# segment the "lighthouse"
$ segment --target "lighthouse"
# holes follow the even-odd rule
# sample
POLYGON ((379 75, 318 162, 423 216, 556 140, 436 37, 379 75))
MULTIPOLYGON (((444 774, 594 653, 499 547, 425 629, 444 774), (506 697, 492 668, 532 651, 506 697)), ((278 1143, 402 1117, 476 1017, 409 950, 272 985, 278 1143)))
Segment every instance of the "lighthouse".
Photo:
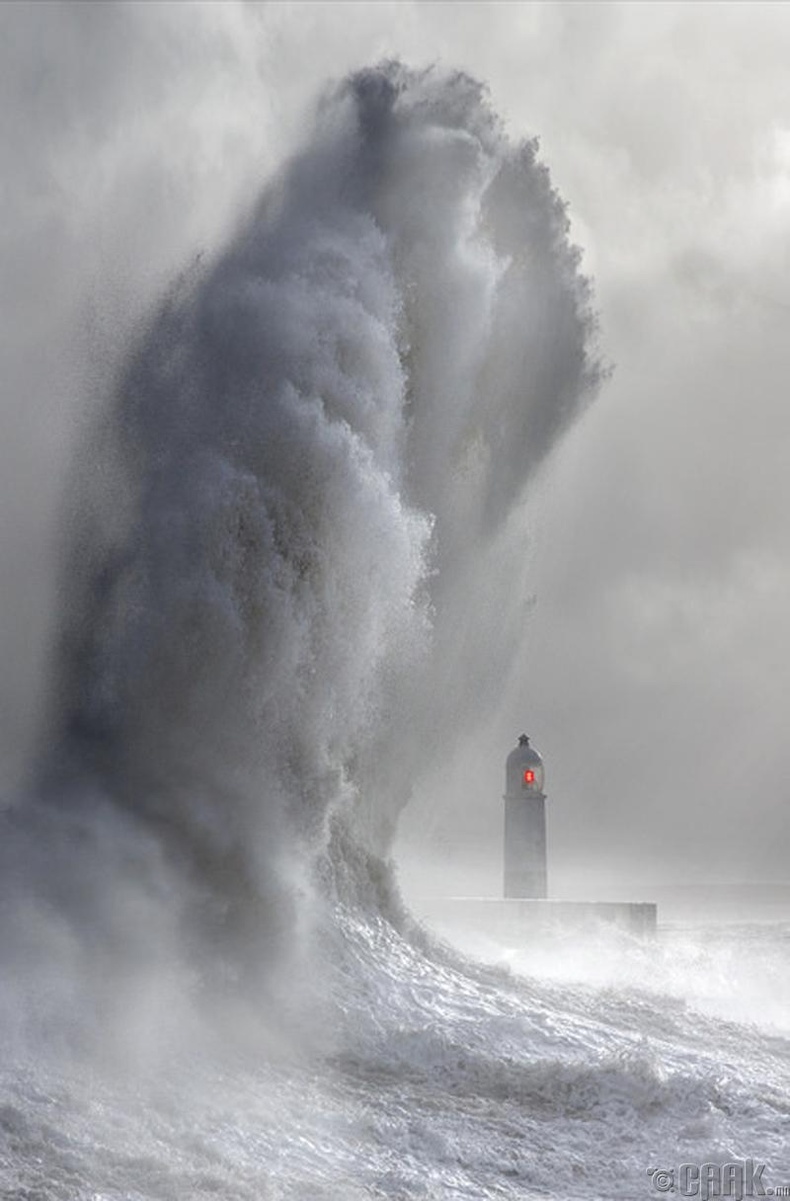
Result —
POLYGON ((630 935, 648 938, 655 934, 657 926, 657 907, 655 903, 551 898, 547 897, 547 855, 543 759, 523 733, 507 757, 504 804, 504 895, 460 895, 423 899, 421 916, 452 939, 454 931, 477 929, 509 946, 518 946, 532 940, 574 932, 584 937, 603 923, 621 928, 630 935))
POLYGON ((423 899, 421 916, 451 938, 454 932, 476 929, 508 946, 518 946, 532 940, 574 932, 584 937, 603 923, 620 928, 630 935, 648 938, 655 934, 657 926, 657 907, 655 903, 551 898, 547 897, 547 855, 543 759, 523 733, 507 758, 504 803, 504 895, 458 895, 423 899))
POLYGON ((522 734, 506 760, 506 781, 504 827, 504 898, 546 899, 547 893, 546 824, 545 819, 544 768, 542 758, 531 745, 527 734, 522 734))

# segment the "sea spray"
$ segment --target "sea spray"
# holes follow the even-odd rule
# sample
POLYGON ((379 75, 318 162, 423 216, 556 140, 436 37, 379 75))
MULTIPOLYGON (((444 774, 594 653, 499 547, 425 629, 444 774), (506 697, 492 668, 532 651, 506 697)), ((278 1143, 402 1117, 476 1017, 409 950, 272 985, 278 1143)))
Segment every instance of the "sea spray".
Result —
POLYGON ((152 961, 199 963, 201 979, 229 963, 259 980, 305 945, 321 893, 374 908, 392 904, 392 886, 379 866, 413 782, 486 714, 510 662, 523 608, 515 562, 524 537, 519 508, 531 477, 600 381, 589 289, 569 240, 567 216, 532 143, 512 143, 479 84, 465 75, 390 64, 355 74, 325 95, 309 141, 266 189, 253 215, 223 251, 183 277, 141 336, 87 449, 73 528, 51 716, 34 796, 14 811, 14 859, 2 886, 56 907, 70 954, 82 965, 82 940, 124 961, 128 946, 151 948, 152 961))

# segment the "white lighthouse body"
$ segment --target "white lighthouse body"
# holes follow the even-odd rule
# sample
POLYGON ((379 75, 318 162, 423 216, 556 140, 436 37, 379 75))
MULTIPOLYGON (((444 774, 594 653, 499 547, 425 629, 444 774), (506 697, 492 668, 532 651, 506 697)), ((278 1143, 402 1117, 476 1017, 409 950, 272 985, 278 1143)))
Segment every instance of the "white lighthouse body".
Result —
POLYGON ((506 764, 506 780, 504 830, 504 897, 509 898, 531 898, 544 899, 547 895, 547 873, 544 768, 541 756, 530 744, 527 735, 520 735, 518 745, 509 755, 506 764))

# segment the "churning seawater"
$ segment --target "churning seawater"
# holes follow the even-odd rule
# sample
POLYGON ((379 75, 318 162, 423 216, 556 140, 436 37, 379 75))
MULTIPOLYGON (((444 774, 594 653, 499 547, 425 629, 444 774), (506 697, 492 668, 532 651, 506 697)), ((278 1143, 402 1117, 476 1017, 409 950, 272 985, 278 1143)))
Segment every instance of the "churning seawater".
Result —
POLYGON ((298 1042, 269 1043, 248 1021, 218 1042, 204 1035, 175 1054, 172 1041, 141 1064, 37 1046, 5 1047, 0 1115, 3 1197, 125 1201, 164 1199, 436 1198, 645 1198, 661 1196, 648 1173, 693 1165, 756 1161, 769 1188, 790 1183, 790 1015, 788 1004, 790 924, 704 928, 687 924, 664 930, 654 946, 608 939, 540 951, 537 975, 527 975, 529 952, 499 947, 500 966, 484 966, 441 949, 417 948, 381 919, 337 914, 338 959, 326 978, 332 1046, 317 1050, 315 1030, 298 1042), (732 1003, 732 993, 752 998, 753 1012, 736 1020, 711 1013, 732 1003))

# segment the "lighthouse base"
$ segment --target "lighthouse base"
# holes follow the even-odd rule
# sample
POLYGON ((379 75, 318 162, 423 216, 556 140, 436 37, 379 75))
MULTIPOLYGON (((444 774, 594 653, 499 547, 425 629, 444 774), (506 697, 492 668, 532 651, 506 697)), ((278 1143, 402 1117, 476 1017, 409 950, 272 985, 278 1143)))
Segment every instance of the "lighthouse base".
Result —
POLYGON ((416 906, 419 915, 430 924, 463 928, 480 932, 505 942, 521 942, 537 934, 543 936, 564 933, 570 930, 589 931, 601 926, 613 926, 639 937, 652 937, 657 929, 657 906, 652 903, 610 902, 590 902, 544 899, 474 897, 446 897, 427 899, 416 906))

